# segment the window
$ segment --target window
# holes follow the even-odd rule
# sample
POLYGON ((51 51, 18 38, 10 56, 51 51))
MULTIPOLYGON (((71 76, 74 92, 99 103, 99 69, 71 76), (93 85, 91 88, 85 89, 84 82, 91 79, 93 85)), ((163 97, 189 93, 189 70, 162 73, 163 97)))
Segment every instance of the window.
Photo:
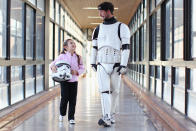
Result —
POLYGON ((192 32, 191 33, 192 37, 191 35, 192 41, 191 40, 192 45, 191 50, 191 54, 192 58, 195 58, 196 56, 196 1, 194 0, 192 0, 192 13, 191 11, 192 17, 192 32))
POLYGON ((24 58, 24 51, 23 34, 24 34, 23 31, 24 26, 22 12, 24 7, 22 2, 19 0, 12 0, 11 3, 11 10, 10 15, 11 19, 10 28, 11 32, 10 41, 11 54, 11 58, 24 58))
POLYGON ((26 98, 35 94, 35 82, 34 71, 34 67, 31 65, 27 65, 26 68, 25 73, 26 71, 25 75, 26 73, 26 78, 25 82, 26 80, 25 84, 27 85, 25 85, 26 89, 25 92, 26 90, 26 97, 25 95, 26 98))
POLYGON ((163 70, 163 100, 165 101, 169 104, 171 104, 171 68, 169 67, 164 67, 163 70))
POLYGON ((143 8, 144 10, 143 3, 142 1, 140 5, 141 7, 141 13, 140 20, 140 24, 142 24, 144 17, 144 13, 143 8))
POLYGON ((61 6, 61 14, 60 12, 61 16, 61 26, 65 27, 65 13, 63 8, 61 6))
POLYGON ((13 104, 20 101, 24 99, 24 95, 23 91, 24 87, 24 82, 22 74, 23 74, 22 71, 22 67, 20 66, 12 66, 11 69, 11 81, 12 79, 11 86, 11 104, 13 104))
POLYGON ((55 60, 58 56, 60 51, 60 47, 59 36, 59 28, 56 24, 55 29, 55 60))
POLYGON ((144 12, 144 21, 146 19, 147 15, 147 0, 143 0, 144 12))
POLYGON ((196 111, 196 105, 195 107, 196 103, 195 93, 196 91, 196 87, 194 83, 196 80, 196 69, 191 69, 190 72, 190 90, 188 90, 188 109, 187 113, 190 118, 195 121, 196 121, 196 114, 195 109, 196 111))
POLYGON ((5 58, 6 56, 6 17, 7 19, 6 15, 7 16, 6 12, 7 8, 6 9, 7 5, 7 1, 5 0, 0 0, 0 58, 5 58))
POLYGON ((173 106, 178 110, 183 113, 184 113, 185 105, 185 68, 180 67, 176 67, 175 70, 175 83, 173 84, 174 88, 174 95, 173 93, 174 97, 173 102, 174 102, 173 106))
POLYGON ((165 14, 165 58, 166 60, 170 58, 171 58, 171 53, 170 55, 172 44, 172 2, 171 0, 166 3, 165 14))
POLYGON ((140 28, 140 41, 139 54, 140 58, 138 59, 142 61, 144 58, 144 26, 140 28))
POLYGON ((156 95, 161 98, 162 94, 162 85, 161 87, 162 83, 161 85, 160 72, 160 66, 156 66, 156 81, 155 79, 156 87, 156 95))
POLYGON ((33 51, 34 45, 34 10, 28 6, 27 5, 26 12, 26 58, 29 59, 33 59, 33 55, 34 49, 33 51))
POLYGON ((160 52, 161 38, 161 9, 159 8, 156 13, 156 59, 159 59, 160 61, 160 52))
POLYGON ((37 8, 38 8, 42 11, 44 12, 45 10, 45 0, 37 0, 37 8))
POLYGON ((150 66, 150 84, 149 88, 150 86, 150 91, 153 93, 155 93, 155 89, 154 80, 154 66, 150 66))
POLYGON ((155 60, 156 58, 156 13, 154 13, 150 18, 150 60, 155 60))
POLYGON ((183 36, 184 38, 183 33, 183 0, 174 0, 174 58, 183 58, 183 36))
POLYGON ((55 7, 54 0, 50 0, 50 19, 51 17, 54 21, 54 17, 55 7))
MULTIPOLYGON (((27 0, 30 2, 35 5, 36 5, 36 0, 27 0)), ((38 0, 38 1, 39 1, 40 0, 38 0)))
POLYGON ((36 93, 40 92, 44 90, 44 76, 43 69, 43 65, 36 65, 36 93))
POLYGON ((40 15, 37 13, 36 16, 36 59, 43 59, 44 57, 44 37, 45 39, 44 34, 44 17, 40 15))
POLYGON ((156 6, 162 1, 160 0, 156 0, 156 6))
POLYGON ((136 46, 136 51, 135 49, 136 55, 136 61, 140 60, 139 59, 139 31, 137 31, 136 34, 136 42, 135 40, 136 44, 135 42, 136 46))
MULTIPOLYGON (((155 8, 155 0, 150 0, 150 14, 155 8)), ((146 0, 146 2, 147 2, 147 1, 146 0)))
POLYGON ((60 5, 56 0, 56 8, 55 6, 56 13, 55 18, 57 23, 59 24, 60 23, 59 18, 60 20, 60 5))
POLYGON ((0 109, 2 109, 8 106, 9 102, 8 104, 8 90, 7 75, 7 68, 5 67, 0 66, 0 109))
POLYGON ((63 48, 64 36, 64 32, 65 31, 61 30, 61 37, 60 46, 59 50, 60 48, 59 52, 61 52, 63 48))
POLYGON ((49 25, 49 59, 52 60, 53 60, 53 50, 54 36, 54 31, 53 26, 54 26, 52 22, 50 22, 49 25))

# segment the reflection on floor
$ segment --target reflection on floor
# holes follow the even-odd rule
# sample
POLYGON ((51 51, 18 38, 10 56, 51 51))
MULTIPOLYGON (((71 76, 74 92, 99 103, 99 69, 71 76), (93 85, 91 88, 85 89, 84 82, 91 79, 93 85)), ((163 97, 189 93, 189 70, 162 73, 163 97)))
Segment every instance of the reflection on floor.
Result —
POLYGON ((63 123, 58 121, 59 111, 59 103, 60 97, 57 97, 53 100, 49 102, 49 104, 42 109, 16 128, 14 131, 156 131, 156 130, 151 121, 145 114, 135 98, 132 95, 131 90, 125 86, 127 85, 122 84, 116 118, 116 124, 114 124, 110 127, 104 128, 105 127, 100 127, 97 123, 102 114, 101 111, 100 96, 99 96, 97 83, 95 78, 85 78, 80 80, 78 90, 77 105, 75 117, 76 123, 75 125, 70 125, 67 120, 67 115, 64 119, 63 123))

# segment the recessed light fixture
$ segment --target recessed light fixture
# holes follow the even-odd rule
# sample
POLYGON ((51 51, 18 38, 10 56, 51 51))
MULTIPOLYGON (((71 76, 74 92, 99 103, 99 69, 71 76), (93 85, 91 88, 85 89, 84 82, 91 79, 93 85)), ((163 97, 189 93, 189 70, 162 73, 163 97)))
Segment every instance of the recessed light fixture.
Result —
POLYGON ((89 23, 93 25, 98 25, 102 23, 89 23))
POLYGON ((99 16, 88 16, 88 18, 93 18, 97 19, 100 18, 101 20, 101 17, 99 16))
MULTIPOLYGON (((82 9, 93 10, 97 10, 99 8, 95 7, 85 7, 82 9)), ((117 6, 116 8, 113 9, 118 10, 117 6)))

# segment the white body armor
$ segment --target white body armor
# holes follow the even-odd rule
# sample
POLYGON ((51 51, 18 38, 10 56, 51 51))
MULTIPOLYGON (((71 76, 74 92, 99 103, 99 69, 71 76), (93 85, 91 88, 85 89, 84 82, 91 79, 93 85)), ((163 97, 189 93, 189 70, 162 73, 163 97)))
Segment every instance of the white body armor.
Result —
POLYGON ((93 48, 92 50, 91 59, 91 64, 102 63, 109 63, 107 64, 115 63, 119 63, 124 66, 127 66, 128 59, 130 50, 125 50, 121 51, 121 48, 123 44, 130 44, 130 32, 128 26, 122 23, 120 29, 120 33, 121 41, 118 35, 118 29, 120 22, 116 22, 116 23, 108 25, 102 24, 100 24, 99 29, 99 31, 97 39, 92 40, 92 45, 97 47, 99 49, 97 50, 93 48))

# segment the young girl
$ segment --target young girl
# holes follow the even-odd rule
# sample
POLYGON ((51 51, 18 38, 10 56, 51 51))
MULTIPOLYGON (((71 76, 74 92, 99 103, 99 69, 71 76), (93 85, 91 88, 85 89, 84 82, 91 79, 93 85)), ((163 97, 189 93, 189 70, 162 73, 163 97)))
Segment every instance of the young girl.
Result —
POLYGON ((56 72, 56 68, 55 63, 60 60, 65 60, 69 62, 71 67, 72 79, 66 82, 66 81, 60 83, 61 85, 61 97, 60 108, 60 112, 59 121, 63 122, 63 116, 65 116, 66 115, 67 105, 69 101, 69 105, 68 118, 70 124, 75 124, 74 118, 77 95, 78 76, 84 72, 84 68, 81 57, 75 52, 76 48, 76 45, 72 39, 68 39, 64 42, 63 46, 63 50, 56 60, 51 63, 51 70, 54 72, 56 72))

